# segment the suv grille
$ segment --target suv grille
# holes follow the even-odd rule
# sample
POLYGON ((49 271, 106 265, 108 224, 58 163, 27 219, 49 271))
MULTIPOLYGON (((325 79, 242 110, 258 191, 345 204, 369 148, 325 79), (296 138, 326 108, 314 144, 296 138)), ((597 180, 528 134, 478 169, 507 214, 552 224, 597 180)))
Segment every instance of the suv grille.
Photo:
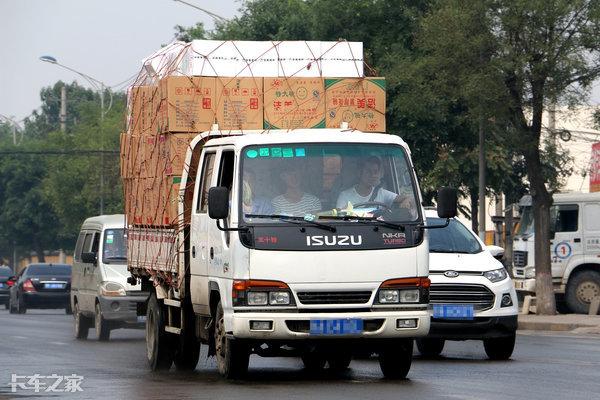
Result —
POLYGON ((371 296, 371 291, 357 291, 355 292, 298 292, 297 295, 300 303, 305 304, 364 304, 368 302, 371 296))
POLYGON ((475 310, 482 311, 493 307, 495 296, 488 288, 482 285, 468 284, 461 285, 443 284, 432 284, 430 288, 430 304, 472 304, 475 310))
POLYGON ((528 258, 528 256, 527 251, 513 251, 513 263, 514 267, 519 267, 521 268, 527 266, 528 258))

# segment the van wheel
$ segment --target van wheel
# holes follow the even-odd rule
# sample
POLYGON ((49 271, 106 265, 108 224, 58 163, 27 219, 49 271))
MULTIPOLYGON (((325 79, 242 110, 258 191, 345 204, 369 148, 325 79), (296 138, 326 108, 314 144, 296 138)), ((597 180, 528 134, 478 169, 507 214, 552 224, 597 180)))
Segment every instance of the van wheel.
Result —
POLYGON ((381 370, 385 378, 390 379, 404 379, 407 375, 410 369, 412 361, 413 345, 413 340, 411 339, 389 341, 385 348, 381 349, 379 353, 379 362, 381 370))
POLYGON ((217 305, 216 320, 214 335, 216 358, 218 368, 221 375, 228 379, 234 379, 242 377, 247 373, 249 362, 249 348, 243 341, 227 338, 224 323, 224 313, 220 301, 217 305))
POLYGON ((317 372, 322 370, 325 366, 327 359, 319 352, 311 351, 313 352, 308 352, 302 355, 301 358, 302 361, 306 370, 310 372, 317 372))
POLYGON ((424 338, 422 339, 417 339, 416 341, 417 347, 421 355, 428 358, 433 358, 439 356, 443 350, 445 343, 445 339, 424 338))
POLYGON ((92 324, 90 319, 82 315, 80 311, 78 303, 75 303, 74 308, 74 334, 77 339, 84 340, 88 338, 89 329, 92 324))
POLYGON ((201 345, 195 335, 195 315, 190 305, 185 310, 186 323, 183 332, 177 337, 173 338, 177 345, 173 355, 173 359, 176 369, 182 371, 192 371, 196 368, 200 355, 201 345))
POLYGON ((589 311, 590 304, 594 297, 600 297, 600 272, 596 271, 586 270, 577 273, 569 279, 566 290, 565 298, 568 306, 571 311, 580 314, 587 314, 589 311))
POLYGON ((161 303, 157 299, 155 293, 152 293, 149 299, 146 312, 146 339, 147 361, 152 371, 166 370, 170 369, 173 361, 172 354, 172 350, 170 347, 170 338, 165 330, 164 315, 164 310, 161 303))
POLYGON ((108 341, 110 337, 110 329, 109 322, 105 320, 102 316, 100 304, 96 302, 95 309, 95 327, 97 339, 100 341, 108 341))
POLYGON ((485 351, 488 357, 492 360, 508 360, 511 356, 514 350, 516 335, 514 332, 511 336, 498 338, 486 339, 483 342, 485 351))

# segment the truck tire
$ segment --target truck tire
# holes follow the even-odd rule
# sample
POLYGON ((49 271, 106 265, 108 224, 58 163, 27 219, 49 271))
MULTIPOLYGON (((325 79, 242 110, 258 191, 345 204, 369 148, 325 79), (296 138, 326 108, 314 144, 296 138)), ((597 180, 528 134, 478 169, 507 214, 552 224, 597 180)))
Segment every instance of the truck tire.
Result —
POLYGON ((330 372, 338 373, 347 370, 350 364, 353 356, 349 353, 347 354, 339 353, 328 355, 327 360, 329 367, 330 372))
POLYGON ((224 323, 224 313, 220 301, 217 305, 214 336, 216 355, 215 355, 219 371, 222 376, 228 379, 235 379, 245 376, 247 372, 249 363, 249 347, 242 341, 233 339, 226 337, 226 333, 224 323))
POLYGON ((152 371, 169 370, 173 362, 171 345, 169 335, 165 331, 164 314, 164 310, 161 303, 157 299, 155 293, 152 293, 148 301, 146 317, 146 338, 147 360, 152 371))
POLYGON ((582 314, 587 314, 589 311, 590 304, 594 297, 600 296, 600 271, 584 270, 573 275, 568 281, 566 290, 565 299, 570 310, 575 313, 582 314))
POLYGON ((483 342, 485 351, 489 359, 494 360, 507 360, 511 357, 514 350, 516 335, 514 332, 511 336, 505 337, 486 339, 485 338, 483 342))
POLYGON ((425 338, 416 340, 417 347, 421 355, 426 358, 434 358, 439 356, 443 350, 445 343, 445 339, 425 338))
POLYGON ((74 306, 74 313, 73 311, 74 319, 74 334, 76 339, 84 340, 88 338, 89 329, 92 324, 90 319, 82 315, 80 311, 77 301, 74 306))
POLYGON ((327 361, 323 354, 316 352, 312 352, 308 352, 302 355, 301 359, 304 365, 304 368, 309 372, 319 372, 324 368, 327 361))
POLYGON ((110 337, 110 329, 109 322, 103 318, 101 311, 100 303, 96 303, 95 308, 95 313, 94 324, 96 332, 96 336, 99 341, 108 341, 110 337))
POLYGON ((390 379, 404 379, 407 375, 410 369, 412 361, 413 345, 413 339, 403 339, 401 340, 390 341, 388 345, 379 351, 379 362, 381 370, 385 378, 390 379))
POLYGON ((173 338, 177 345, 174 352, 173 359, 176 369, 180 371, 192 371, 196 368, 200 355, 201 345, 195 334, 195 315, 191 306, 191 305, 184 308, 186 316, 186 322, 182 333, 177 337, 173 338))

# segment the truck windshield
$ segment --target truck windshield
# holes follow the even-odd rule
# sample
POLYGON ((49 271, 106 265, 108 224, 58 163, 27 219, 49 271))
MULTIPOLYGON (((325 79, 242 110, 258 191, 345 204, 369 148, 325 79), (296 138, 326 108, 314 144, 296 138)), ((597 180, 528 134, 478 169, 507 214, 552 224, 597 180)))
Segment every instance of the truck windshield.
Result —
MULTIPOLYGON (((474 254, 482 251, 481 246, 471 231, 459 222, 451 218, 448 226, 444 228, 429 230, 429 242, 430 252, 435 253, 461 253, 474 254)), ((445 219, 439 218, 427 218, 427 225, 444 225, 445 219)))
POLYGON ((516 230, 515 236, 528 236, 534 233, 534 220, 532 207, 528 206, 522 207, 521 215, 521 219, 518 225, 517 232, 516 230))
POLYGON ((419 214, 414 178, 407 154, 401 146, 357 143, 303 143, 299 144, 248 146, 242 150, 242 179, 241 202, 244 221, 258 224, 273 223, 286 223, 284 216, 297 217, 311 221, 323 219, 328 225, 337 221, 359 222, 348 217, 354 216, 384 221, 409 222, 418 220, 419 214))
POLYGON ((104 231, 104 240, 103 247, 102 262, 106 264, 125 264, 127 259, 126 244, 127 237, 125 233, 124 229, 108 229, 104 231))

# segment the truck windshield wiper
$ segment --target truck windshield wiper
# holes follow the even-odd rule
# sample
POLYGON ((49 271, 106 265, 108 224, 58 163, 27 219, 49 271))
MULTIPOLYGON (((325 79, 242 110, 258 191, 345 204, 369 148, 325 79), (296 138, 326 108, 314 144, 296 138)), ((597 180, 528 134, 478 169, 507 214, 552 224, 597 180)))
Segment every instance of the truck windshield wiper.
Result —
POLYGON ((317 222, 313 220, 307 219, 303 217, 275 214, 243 214, 247 218, 260 218, 277 219, 282 221, 286 221, 298 225, 304 225, 304 223, 332 232, 336 232, 336 228, 329 225, 317 222))
POLYGON ((384 226, 403 231, 405 230, 405 227, 402 225, 391 223, 386 221, 380 220, 374 217, 367 217, 355 216, 345 215, 343 216, 320 216, 319 219, 330 219, 335 220, 354 221, 363 222, 361 223, 368 222, 376 222, 384 226))

